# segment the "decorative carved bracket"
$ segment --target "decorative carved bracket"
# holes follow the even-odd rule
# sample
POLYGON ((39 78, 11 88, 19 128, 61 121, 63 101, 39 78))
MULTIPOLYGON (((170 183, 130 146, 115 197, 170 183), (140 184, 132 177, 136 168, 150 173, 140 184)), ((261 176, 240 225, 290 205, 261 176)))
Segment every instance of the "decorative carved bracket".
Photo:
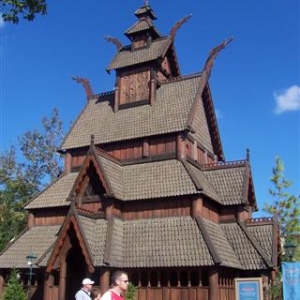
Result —
POLYGON ((188 19, 193 15, 191 14, 187 16, 178 21, 172 28, 170 32, 170 37, 171 35, 172 41, 174 39, 178 29, 182 26, 182 24, 188 21, 188 19))
POLYGON ((109 36, 105 36, 104 38, 107 42, 111 42, 112 43, 116 46, 118 51, 123 47, 122 43, 116 38, 109 36))
POLYGON ((207 75, 208 79, 209 78, 213 65, 214 61, 218 55, 220 51, 224 49, 228 43, 229 44, 233 39, 233 37, 230 38, 226 40, 226 38, 221 44, 217 46, 212 49, 211 50, 207 59, 204 67, 204 71, 206 71, 207 75))
POLYGON ((77 75, 78 76, 72 76, 71 78, 77 82, 78 83, 82 84, 85 90, 87 98, 88 98, 93 95, 93 92, 91 88, 90 83, 88 78, 82 78, 77 75))

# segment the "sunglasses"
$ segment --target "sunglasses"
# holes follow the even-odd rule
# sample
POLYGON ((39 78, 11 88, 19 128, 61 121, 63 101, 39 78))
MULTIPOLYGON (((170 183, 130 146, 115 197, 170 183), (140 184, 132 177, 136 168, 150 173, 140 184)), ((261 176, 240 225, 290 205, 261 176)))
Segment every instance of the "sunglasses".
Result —
POLYGON ((125 282, 123 283, 129 284, 129 280, 120 280, 121 282, 125 282))

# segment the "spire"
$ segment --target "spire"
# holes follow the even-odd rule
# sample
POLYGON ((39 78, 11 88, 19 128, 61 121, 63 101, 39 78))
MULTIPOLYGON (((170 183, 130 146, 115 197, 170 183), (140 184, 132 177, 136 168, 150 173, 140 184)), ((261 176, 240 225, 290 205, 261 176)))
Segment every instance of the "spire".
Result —
POLYGON ((248 147, 246 150, 246 159, 249 163, 250 161, 250 151, 248 147))
POLYGON ((157 19, 156 18, 156 17, 153 10, 152 9, 149 4, 149 1, 145 1, 145 5, 141 7, 136 10, 135 14, 139 19, 148 17, 153 20, 157 19))

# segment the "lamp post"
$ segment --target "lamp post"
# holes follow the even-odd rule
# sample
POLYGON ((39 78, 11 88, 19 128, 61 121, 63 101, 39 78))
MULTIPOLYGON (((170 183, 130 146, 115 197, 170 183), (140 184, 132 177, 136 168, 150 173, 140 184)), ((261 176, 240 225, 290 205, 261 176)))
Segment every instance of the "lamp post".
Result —
POLYGON ((291 242, 286 242, 284 245, 285 254, 288 258, 290 262, 291 261, 293 260, 294 252, 295 254, 296 245, 291 242))
POLYGON ((32 251, 30 254, 26 256, 27 263, 29 267, 29 274, 28 272, 29 278, 28 295, 28 299, 32 298, 31 297, 31 290, 32 282, 32 278, 34 274, 33 271, 33 267, 35 260, 37 257, 32 251))

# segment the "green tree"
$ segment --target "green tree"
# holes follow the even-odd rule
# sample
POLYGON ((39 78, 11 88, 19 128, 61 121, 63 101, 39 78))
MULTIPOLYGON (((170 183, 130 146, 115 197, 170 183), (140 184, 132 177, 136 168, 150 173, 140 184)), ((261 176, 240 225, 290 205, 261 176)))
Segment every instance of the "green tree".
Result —
MULTIPOLYGON (((275 167, 273 167, 271 181, 272 186, 269 190, 270 195, 274 198, 273 202, 264 204, 264 209, 267 213, 271 214, 278 223, 279 227, 280 235, 283 241, 290 241, 296 244, 299 238, 299 228, 300 206, 299 197, 289 194, 288 189, 293 185, 292 181, 286 179, 284 173, 284 164, 281 158, 277 157, 275 160, 275 167)), ((275 286, 274 284, 270 290, 270 294, 273 300, 281 300, 282 298, 281 264, 279 264, 279 269, 277 270, 275 286)), ((279 261, 285 260, 283 253, 279 250, 279 261)), ((297 252, 295 258, 299 258, 299 247, 297 252)))
POLYGON ((24 291, 23 287, 18 278, 18 271, 14 269, 13 269, 10 274, 8 282, 8 285, 5 291, 3 298, 3 300, 26 300, 27 298, 26 292, 24 291))
POLYGON ((270 195, 275 199, 270 203, 265 204, 264 209, 267 213, 271 214, 278 222, 280 231, 280 235, 286 240, 290 241, 296 238, 296 234, 299 233, 300 225, 299 221, 300 217, 300 205, 299 196, 291 195, 287 190, 292 186, 293 182, 285 178, 284 171, 284 164, 281 158, 277 157, 275 160, 275 167, 273 167, 272 172, 271 182, 272 186, 269 190, 270 195))
POLYGON ((136 298, 137 289, 131 282, 130 284, 129 282, 127 291, 125 295, 125 300, 135 300, 136 298))
POLYGON ((47 8, 46 1, 44 0, 0 0, 0 12, 2 12, 2 16, 4 21, 10 21, 8 22, 18 23, 21 16, 25 19, 31 21, 39 14, 44 16, 47 12, 47 8))
POLYGON ((0 252, 7 243, 24 229, 26 222, 26 212, 21 208, 33 195, 39 192, 62 172, 62 156, 57 151, 61 142, 64 137, 63 129, 63 125, 58 115, 58 110, 54 108, 50 118, 44 117, 42 120, 42 129, 25 132, 18 140, 17 146, 13 146, 7 151, 0 154, 0 252), (15 149, 20 149, 19 153, 15 149))

